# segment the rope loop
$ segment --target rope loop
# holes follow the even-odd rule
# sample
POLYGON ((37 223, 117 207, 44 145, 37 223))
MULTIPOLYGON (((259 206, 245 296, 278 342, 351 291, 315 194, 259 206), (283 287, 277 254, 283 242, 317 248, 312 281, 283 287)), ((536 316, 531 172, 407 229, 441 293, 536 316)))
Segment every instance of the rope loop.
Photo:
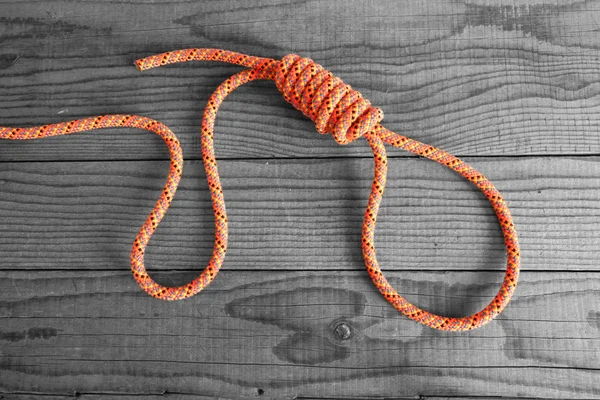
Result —
POLYGON ((219 108, 228 95, 241 85, 257 80, 273 80, 285 99, 313 121, 321 134, 330 133, 339 144, 348 144, 363 135, 371 147, 374 159, 374 172, 370 195, 364 215, 362 231, 362 252, 367 272, 376 287, 390 304, 409 318, 431 328, 448 331, 465 331, 481 327, 501 313, 509 302, 517 286, 520 268, 520 249, 516 230, 507 203, 492 183, 480 172, 448 152, 391 131, 380 124, 384 112, 375 107, 358 92, 311 59, 292 54, 287 55, 280 60, 252 56, 216 48, 191 48, 154 55, 135 61, 139 70, 146 70, 169 64, 199 60, 224 62, 242 66, 247 68, 228 78, 212 94, 206 106, 202 120, 201 137, 202 156, 213 206, 215 234, 213 253, 204 271, 193 281, 178 287, 167 287, 156 282, 148 275, 144 262, 144 254, 151 237, 171 203, 182 173, 183 155, 177 138, 167 127, 149 118, 132 115, 108 115, 28 128, 0 127, 0 139, 19 140, 36 139, 104 128, 125 127, 140 128, 154 132, 163 138, 169 149, 171 160, 169 176, 162 193, 134 241, 131 256, 131 269, 140 287, 151 296, 165 300, 178 300, 190 297, 202 290, 214 280, 223 264, 228 242, 228 222, 224 198, 214 148, 214 126, 219 108), (435 314, 415 306, 399 294, 386 279, 377 262, 375 246, 375 234, 376 222, 386 183, 388 163, 385 144, 408 151, 436 162, 454 171, 475 185, 487 198, 495 212, 503 234, 506 250, 506 270, 503 282, 497 294, 486 307, 474 314, 463 317, 451 317, 435 314))
POLYGON ((383 118, 383 110, 375 107, 357 91, 320 65, 309 58, 303 58, 295 54, 287 54, 275 67, 275 82, 277 87, 287 101, 315 123, 317 131, 322 134, 332 134, 337 143, 342 144, 351 143, 376 127, 383 118))

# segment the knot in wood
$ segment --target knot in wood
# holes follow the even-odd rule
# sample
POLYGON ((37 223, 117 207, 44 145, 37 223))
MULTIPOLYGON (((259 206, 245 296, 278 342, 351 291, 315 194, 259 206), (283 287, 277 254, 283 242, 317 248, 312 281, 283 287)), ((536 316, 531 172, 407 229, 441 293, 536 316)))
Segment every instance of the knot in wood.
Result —
POLYGON ((342 322, 337 325, 334 330, 338 338, 342 340, 346 340, 350 338, 352 335, 352 331, 349 325, 345 323, 342 322))

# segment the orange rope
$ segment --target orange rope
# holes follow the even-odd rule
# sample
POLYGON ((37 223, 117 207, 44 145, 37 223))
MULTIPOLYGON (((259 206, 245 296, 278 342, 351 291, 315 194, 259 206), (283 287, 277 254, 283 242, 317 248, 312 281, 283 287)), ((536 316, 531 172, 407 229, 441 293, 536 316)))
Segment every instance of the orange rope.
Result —
POLYGON ((201 139, 202 154, 212 200, 215 222, 215 239, 212 257, 201 275, 188 284, 178 287, 166 287, 157 283, 148 275, 144 263, 144 253, 151 237, 171 203, 181 177, 183 158, 180 143, 168 127, 151 119, 133 115, 109 115, 29 128, 0 127, 0 138, 13 140, 34 139, 104 128, 133 127, 151 131, 162 137, 169 149, 171 161, 170 172, 161 196, 135 239, 131 255, 131 266, 136 282, 151 296, 166 300, 178 300, 193 296, 211 283, 221 268, 227 248, 228 226, 224 199, 214 152, 214 125, 217 112, 224 99, 239 86, 255 80, 273 80, 285 99, 314 122, 318 131, 323 134, 330 133, 339 144, 346 144, 364 136, 371 147, 374 157, 374 177, 362 229, 362 250, 367 270, 375 286, 394 307, 409 318, 435 329, 454 331, 470 330, 482 326, 504 310, 515 290, 519 275, 520 253, 517 235, 509 209, 499 192, 483 175, 461 160, 444 151, 393 132, 382 126, 383 111, 373 106, 357 92, 314 61, 291 54, 279 60, 251 56, 219 49, 184 49, 143 58, 134 62, 141 71, 169 64, 194 60, 221 61, 249 68, 232 76, 220 85, 211 96, 205 109, 202 122, 201 139), (384 142, 437 162, 451 169, 470 181, 484 193, 495 211, 503 233, 507 254, 507 265, 504 280, 497 295, 482 311, 464 318, 452 318, 433 314, 417 307, 406 300, 389 284, 379 267, 374 244, 376 220, 386 182, 387 160, 384 142))

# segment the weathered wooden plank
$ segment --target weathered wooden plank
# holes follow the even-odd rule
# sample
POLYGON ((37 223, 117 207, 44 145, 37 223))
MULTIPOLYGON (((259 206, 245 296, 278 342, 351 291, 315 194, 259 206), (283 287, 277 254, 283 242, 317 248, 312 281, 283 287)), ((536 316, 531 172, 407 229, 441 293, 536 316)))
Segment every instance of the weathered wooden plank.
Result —
MULTIPOLYGON (((126 400, 138 400, 141 396, 138 394, 131 395, 114 393, 95 393, 91 394, 78 392, 73 394, 61 395, 43 394, 43 400, 72 400, 74 396, 78 399, 89 400, 107 400, 111 399, 126 400)), ((241 397, 208 396, 193 394, 186 394, 165 392, 157 395, 149 395, 143 394, 144 399, 153 400, 169 400, 173 399, 182 400, 219 400, 238 399, 241 397)), ((41 398, 39 393, 24 393, 12 392, 0 394, 2 400, 33 400, 41 398)), ((341 397, 335 396, 303 396, 295 397, 295 400, 357 400, 361 398, 353 396, 345 396, 341 397)), ((455 400, 457 397, 437 396, 431 396, 419 395, 418 400, 455 400)), ((499 397, 479 396, 460 396, 460 400, 497 400, 499 397)), ((415 396, 407 397, 401 396, 385 397, 386 400, 415 400, 415 396)), ((531 397, 510 397, 502 396, 502 400, 531 400, 531 397)), ((550 400, 551 398, 534 397, 537 400, 550 400)), ((270 398, 257 393, 257 398, 270 398)), ((382 399, 382 397, 372 396, 368 399, 382 399)))
MULTIPOLYGON (((112 393, 97 393, 91 394, 78 392, 71 395, 52 395, 44 394, 43 400, 70 400, 74 398, 86 400, 107 400, 111 399, 126 400, 138 400, 141 395, 131 395, 112 393)), ((171 393, 167 392, 157 395, 143 395, 144 399, 153 400, 169 400, 173 399, 182 400, 202 400, 211 399, 224 400, 238 398, 240 397, 207 396, 192 394, 171 393)), ((14 393, 0 394, 2 400, 32 400, 40 398, 40 394, 14 393)), ((352 400, 359 399, 358 397, 350 396, 339 397, 339 396, 303 396, 294 398, 297 400, 352 400)), ((418 400, 455 400, 457 397, 437 396, 427 396, 419 395, 418 400)), ((499 397, 479 396, 461 396, 460 400, 497 400, 499 397)), ((384 398, 387 400, 415 400, 415 396, 409 397, 401 397, 396 396, 384 398)), ((531 398, 523 397, 507 397, 503 396, 501 400, 531 400, 531 398)), ((536 397, 535 400, 548 400, 551 398, 536 397)), ((370 398, 381 399, 381 397, 368 397, 370 398)))
MULTIPOLYGON (((91 394, 79 393, 64 395, 53 395, 43 394, 43 400, 71 400, 74 396, 78 399, 89 400, 106 400, 110 399, 127 400, 138 400, 141 395, 131 395, 111 393, 97 393, 91 394)), ((195 394, 191 394, 171 393, 167 392, 159 395, 143 395, 144 399, 153 400, 169 400, 173 399, 182 400, 198 400, 215 399, 220 400, 235 399, 240 397, 207 396, 195 394)), ((0 394, 2 400, 32 400, 40 398, 40 394, 10 393, 0 394)), ((301 396, 294 398, 297 400, 355 400, 360 398, 352 396, 345 396, 341 397, 337 396, 301 396)), ((419 395, 418 400, 455 400, 457 397, 437 396, 429 396, 419 395)), ((460 400, 497 400, 499 397, 479 396, 461 396, 460 400)), ((401 397, 396 396, 384 398, 387 400, 415 400, 415 396, 409 397, 401 397)), ((502 396, 502 400, 531 400, 531 398, 523 397, 510 397, 502 396)), ((537 400, 550 400, 551 398, 534 397, 537 400)), ((382 397, 372 396, 368 398, 380 399, 382 397)), ((269 398, 267 397, 258 397, 261 398, 269 398)))
MULTIPOLYGON (((574 2, 537 1, 503 2, 407 1, 400 7, 391 1, 374 2, 367 7, 359 0, 309 3, 284 1, 206 2, 71 2, 45 1, 42 8, 34 0, 0 4, 1 76, 0 121, 3 125, 26 125, 52 122, 101 113, 138 113, 158 119, 172 127, 183 142, 187 158, 199 158, 198 130, 202 108, 214 88, 237 68, 198 63, 139 74, 132 65, 134 58, 182 47, 221 47, 263 56, 279 57, 292 51, 315 58, 384 109, 388 127, 460 155, 599 154, 600 88, 597 71, 600 65, 600 5, 599 1, 574 2)), ((339 147, 329 138, 318 138, 311 123, 285 103, 271 84, 246 87, 227 101, 217 123, 218 155, 231 158, 367 155, 367 145, 339 147)), ((131 159, 165 158, 165 153, 155 140, 115 133, 46 140, 40 144, 22 143, 1 144, 0 160, 131 159)))
MULTIPOLYGON (((262 394, 269 398, 368 396, 508 396, 570 398, 600 398, 600 330, 600 273, 536 273, 525 271, 515 299, 498 319, 481 329, 466 333, 441 332, 426 328, 399 315, 376 291, 366 275, 359 272, 244 272, 226 271, 205 291, 187 301, 167 302, 153 299, 141 292, 127 272, 100 272, 86 271, 26 272, 0 272, 0 383, 1 391, 42 391, 46 393, 105 392, 154 394, 168 392, 247 397, 262 394), (348 339, 342 340, 335 330, 343 322, 351 332, 348 339)), ((436 312, 459 316, 473 312, 487 303, 499 284, 501 274, 486 272, 406 272, 390 272, 389 279, 413 302, 436 312)), ((165 283, 189 278, 190 273, 158 276, 165 283)))
MULTIPOLYGON (((128 269, 130 248, 134 237, 161 190, 168 168, 167 161, 119 162, 25 163, 3 164, 0 173, 0 269, 128 269)), ((230 223, 230 245, 225 264, 226 269, 293 270, 321 269, 363 270, 360 241, 361 226, 372 174, 372 161, 367 159, 339 159, 335 160, 223 161, 220 165, 230 223)), ((377 232, 378 256, 384 269, 504 270, 504 247, 493 211, 483 196, 469 183, 445 168, 424 159, 398 159, 390 161, 390 172, 377 232)), ((574 158, 478 159, 469 160, 496 183, 513 211, 522 243, 524 268, 535 270, 597 270, 600 238, 598 203, 600 196, 600 161, 596 158, 574 158)), ((149 248, 147 260, 151 270, 189 269, 200 270, 208 260, 213 246, 213 216, 201 162, 193 161, 185 165, 182 186, 149 248)))
POLYGON ((0 393, 0 399, 5 400, 36 400, 42 398, 45 400, 71 400, 76 397, 79 400, 108 400, 112 399, 125 400, 139 400, 141 395, 146 400, 170 400, 174 399, 179 400, 224 400, 233 399, 236 397, 210 396, 206 396, 199 394, 163 393, 154 395, 141 394, 124 394, 111 392, 95 393, 81 393, 79 392, 61 395, 33 393, 7 392, 9 393, 0 393))

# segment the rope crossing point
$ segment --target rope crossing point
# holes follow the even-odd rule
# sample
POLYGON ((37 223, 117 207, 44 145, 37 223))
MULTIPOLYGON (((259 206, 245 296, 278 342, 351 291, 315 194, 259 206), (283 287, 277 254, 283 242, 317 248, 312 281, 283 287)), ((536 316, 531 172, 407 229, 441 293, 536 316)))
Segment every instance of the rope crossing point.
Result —
POLYGON ((215 239, 212 257, 204 271, 190 283, 179 287, 166 287, 157 283, 148 275, 144 263, 144 254, 151 237, 170 205, 181 178, 183 157, 179 141, 169 128, 157 121, 136 115, 105 115, 55 124, 25 128, 0 127, 0 138, 12 140, 29 140, 105 128, 127 127, 144 129, 156 133, 165 141, 170 153, 170 171, 164 188, 154 208, 135 238, 130 259, 132 272, 140 287, 150 295, 163 300, 178 300, 193 296, 211 283, 220 270, 226 253, 228 237, 228 224, 223 193, 214 152, 214 124, 219 107, 227 96, 242 84, 257 80, 273 80, 285 99, 314 122, 318 133, 331 135, 340 144, 348 144, 363 136, 372 148, 374 159, 374 177, 362 228, 362 251, 368 273, 376 287, 395 308, 410 319, 435 329, 451 331, 462 331, 481 327, 504 310, 516 288, 520 265, 520 250, 516 232, 509 209, 497 189, 483 175, 463 161, 444 151, 393 132, 382 126, 383 113, 361 95, 314 61, 294 54, 287 55, 280 60, 250 56, 220 49, 185 49, 146 57, 136 61, 137 68, 141 71, 169 64, 191 61, 219 61, 243 66, 247 68, 224 81, 211 96, 205 109, 201 129, 201 141, 202 155, 212 200, 215 223, 215 239), (385 143, 400 148, 444 165, 467 179, 483 192, 494 209, 502 230, 507 254, 507 266, 503 282, 497 295, 485 308, 473 315, 461 318, 453 318, 437 315, 421 309, 404 299, 388 282, 379 267, 374 244, 376 221, 386 182, 387 166, 385 143))

